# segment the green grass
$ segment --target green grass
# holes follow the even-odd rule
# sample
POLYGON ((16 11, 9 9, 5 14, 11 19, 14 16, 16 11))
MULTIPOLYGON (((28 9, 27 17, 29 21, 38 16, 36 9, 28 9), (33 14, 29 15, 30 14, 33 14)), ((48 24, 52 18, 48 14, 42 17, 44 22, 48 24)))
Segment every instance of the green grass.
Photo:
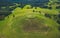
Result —
POLYGON ((14 11, 13 9, 11 16, 10 14, 8 19, 8 15, 5 20, 1 21, 0 22, 0 37, 7 38, 59 38, 59 32, 57 28, 59 26, 55 21, 44 16, 45 13, 54 14, 58 14, 58 11, 56 10, 52 10, 40 8, 34 9, 35 8, 29 9, 24 8, 22 9, 18 7, 18 9, 17 7, 14 11), (43 24, 48 26, 52 29, 50 31, 44 32, 26 32, 22 29, 23 25, 23 23, 26 19, 30 18, 34 18, 37 17, 42 23, 43 21, 43 24), (41 14, 38 12, 33 12, 33 10, 37 11, 41 11, 42 13, 41 14), (15 17, 12 16, 15 15, 15 17))

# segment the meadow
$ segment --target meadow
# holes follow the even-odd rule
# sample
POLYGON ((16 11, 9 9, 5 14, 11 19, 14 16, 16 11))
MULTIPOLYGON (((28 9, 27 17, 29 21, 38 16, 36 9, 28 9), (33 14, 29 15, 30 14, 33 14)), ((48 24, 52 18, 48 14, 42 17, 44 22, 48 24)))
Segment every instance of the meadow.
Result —
POLYGON ((30 5, 27 5, 22 8, 18 7, 13 10, 12 13, 13 14, 11 14, 6 17, 5 18, 4 20, 0 21, 0 38, 60 38, 60 32, 58 28, 60 24, 59 24, 55 21, 58 20, 53 17, 54 15, 58 15, 59 13, 59 11, 53 9, 49 10, 51 9, 46 9, 38 7, 33 7, 32 9, 30 5), (46 14, 47 14, 47 15, 46 16, 46 14))

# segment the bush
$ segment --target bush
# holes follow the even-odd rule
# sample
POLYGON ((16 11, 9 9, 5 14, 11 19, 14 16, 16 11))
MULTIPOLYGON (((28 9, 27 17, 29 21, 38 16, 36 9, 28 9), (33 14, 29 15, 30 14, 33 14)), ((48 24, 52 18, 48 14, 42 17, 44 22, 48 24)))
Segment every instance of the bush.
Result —
POLYGON ((46 17, 51 18, 51 15, 49 14, 45 14, 46 17))

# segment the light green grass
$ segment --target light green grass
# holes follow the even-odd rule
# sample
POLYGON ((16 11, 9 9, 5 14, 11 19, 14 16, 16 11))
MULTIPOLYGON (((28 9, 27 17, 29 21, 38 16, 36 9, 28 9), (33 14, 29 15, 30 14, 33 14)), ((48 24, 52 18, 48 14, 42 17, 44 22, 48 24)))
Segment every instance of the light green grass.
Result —
POLYGON ((11 16, 10 14, 8 19, 8 15, 5 20, 1 21, 0 22, 0 33, 1 31, 0 35, 4 34, 2 35, 4 35, 3 38, 58 38, 58 35, 59 31, 57 29, 58 24, 54 21, 51 19, 45 17, 44 14, 46 13, 53 14, 58 14, 58 11, 54 10, 45 9, 39 8, 35 9, 31 8, 33 9, 23 9, 25 8, 22 9, 18 7, 18 9, 17 7, 14 11, 13 9, 11 16), (44 23, 42 24, 45 24, 52 28, 51 31, 47 32, 29 32, 31 33, 27 32, 24 32, 22 28, 23 27, 22 23, 23 25, 24 20, 29 18, 33 18, 36 17, 40 19, 42 23, 43 20, 44 23), (40 12, 33 12, 33 10, 37 11, 41 11, 43 13, 45 13, 43 14, 38 13, 40 12), (15 15, 15 17, 12 16, 15 15), (54 12, 55 13, 53 13, 53 12, 54 12))

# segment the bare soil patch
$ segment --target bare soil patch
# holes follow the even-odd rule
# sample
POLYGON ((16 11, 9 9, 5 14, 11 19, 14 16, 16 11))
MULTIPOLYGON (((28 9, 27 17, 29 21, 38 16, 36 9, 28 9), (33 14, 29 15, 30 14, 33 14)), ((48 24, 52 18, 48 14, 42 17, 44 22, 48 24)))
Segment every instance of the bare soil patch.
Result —
POLYGON ((28 18, 30 19, 26 19, 23 24, 23 30, 27 32, 33 32, 31 31, 37 32, 35 31, 41 32, 45 32, 49 30, 49 27, 45 25, 44 25, 42 21, 36 18, 28 18))

